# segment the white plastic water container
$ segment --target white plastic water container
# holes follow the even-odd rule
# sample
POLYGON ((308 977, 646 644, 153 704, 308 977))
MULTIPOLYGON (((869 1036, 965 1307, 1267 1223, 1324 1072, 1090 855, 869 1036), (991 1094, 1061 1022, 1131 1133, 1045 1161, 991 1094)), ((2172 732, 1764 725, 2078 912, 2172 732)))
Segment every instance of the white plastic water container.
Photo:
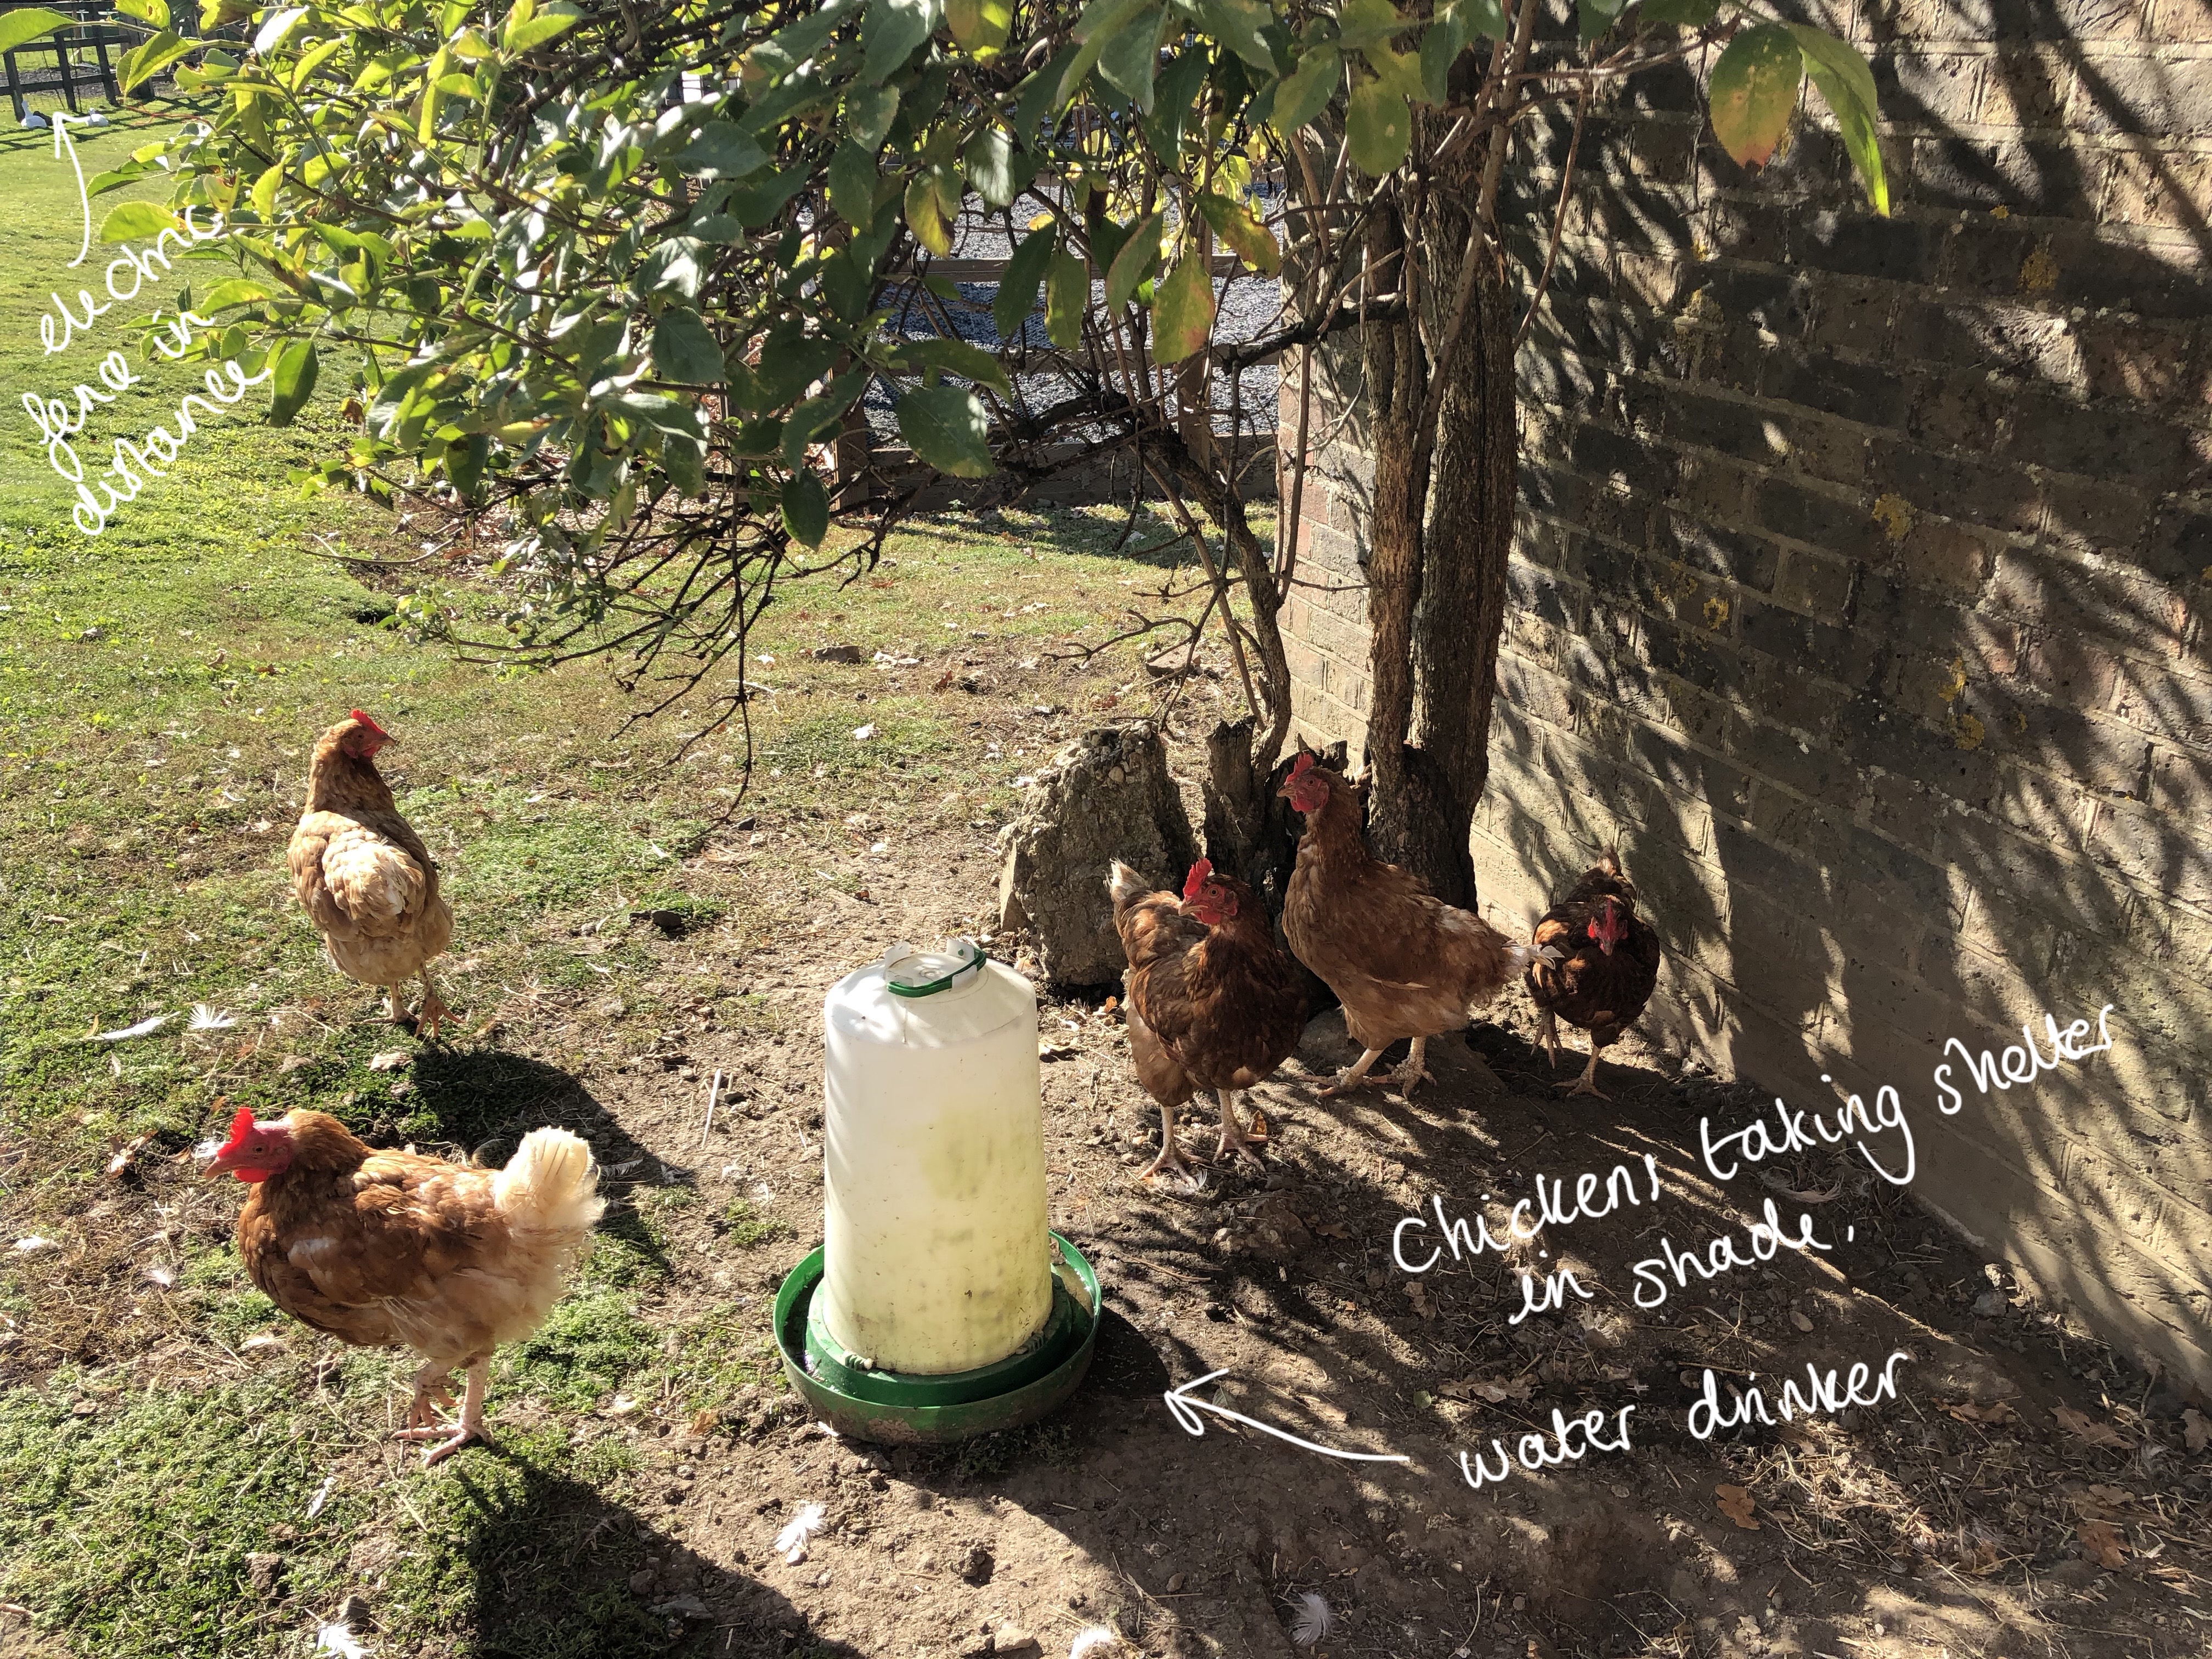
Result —
POLYGON ((825 1233, 820 1316, 829 1336, 874 1369, 912 1375, 944 1375, 988 1365, 1012 1355, 1042 1330, 1051 1308, 1052 1287, 1035 988, 964 939, 929 951, 902 944, 838 982, 825 999, 825 1233))

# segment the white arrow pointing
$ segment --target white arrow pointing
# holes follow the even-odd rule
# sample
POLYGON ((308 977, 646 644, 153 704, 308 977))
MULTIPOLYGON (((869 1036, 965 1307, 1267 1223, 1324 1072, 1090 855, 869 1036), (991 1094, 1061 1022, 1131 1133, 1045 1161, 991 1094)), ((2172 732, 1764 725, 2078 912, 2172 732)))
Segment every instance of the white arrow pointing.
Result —
POLYGON ((1202 1437, 1206 1430, 1200 1412, 1210 1412, 1322 1455, 1351 1461, 1405 1462, 1411 1461, 1406 1455, 1359 1453, 1337 1449, 1311 1443, 1212 1401, 1189 1397, 1189 1392, 1227 1374, 1225 1368, 1205 1375, 1164 1394, 1163 1397, 1176 1423, 1193 1437, 1202 1437))
POLYGON ((83 215, 83 234, 79 254, 70 264, 68 268, 74 268, 83 262, 88 252, 92 234, 91 212, 81 163, 73 142, 67 131, 67 124, 72 119, 86 119, 86 125, 93 125, 89 120, 58 110, 51 114, 55 141, 55 159, 61 160, 65 151, 76 172, 83 215))

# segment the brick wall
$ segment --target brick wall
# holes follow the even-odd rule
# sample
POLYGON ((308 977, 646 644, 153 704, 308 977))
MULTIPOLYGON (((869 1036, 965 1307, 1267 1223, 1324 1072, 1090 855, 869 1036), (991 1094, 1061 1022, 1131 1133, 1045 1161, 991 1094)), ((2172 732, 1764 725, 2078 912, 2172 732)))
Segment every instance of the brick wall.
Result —
MULTIPOLYGON (((2212 1388, 2212 0, 1859 0, 1827 14, 1869 53, 1884 94, 1894 218, 1864 211, 1832 137, 1808 119, 1764 178, 1747 179, 1712 147, 1688 73, 1651 76, 1589 122, 1558 274, 1521 359, 1524 462, 1492 779, 1474 838, 1486 907, 1522 927, 1599 848, 1618 844, 1673 948, 1646 1033, 1808 1105, 1826 1097, 1822 1070, 1852 1089, 1895 1082, 1918 1128, 1921 1201, 2136 1348, 2212 1388), (2063 1024, 2112 1002, 2118 1045, 2103 1059, 1939 1118, 1931 1075, 1947 1036, 1995 1045, 2047 1010, 2063 1024)), ((1300 723, 1316 736, 1360 738, 1367 707, 1360 561, 1364 479, 1357 427, 1315 458, 1290 631, 1300 723)), ((1527 222, 1548 225, 1565 131, 1540 137, 1516 198, 1527 222)))

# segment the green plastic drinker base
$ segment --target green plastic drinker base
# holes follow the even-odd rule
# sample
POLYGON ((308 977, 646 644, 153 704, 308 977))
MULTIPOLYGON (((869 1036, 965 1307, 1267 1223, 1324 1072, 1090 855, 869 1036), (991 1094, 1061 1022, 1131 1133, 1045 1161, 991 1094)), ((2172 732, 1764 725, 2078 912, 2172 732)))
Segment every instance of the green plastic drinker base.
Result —
POLYGON ((1099 1288, 1094 1270, 1071 1243, 1055 1232, 1049 1235, 1058 1258, 1050 1310, 1038 1334, 1012 1356, 987 1366, 946 1375, 909 1376, 874 1369, 845 1350, 825 1330, 813 1304, 823 1275, 823 1250, 817 1249, 793 1270, 780 1287, 775 1308, 775 1332, 787 1376, 815 1413, 842 1435, 880 1443, 921 1444, 955 1442, 1039 1420, 1062 1404, 1078 1388, 1091 1361, 1099 1323, 1099 1288))

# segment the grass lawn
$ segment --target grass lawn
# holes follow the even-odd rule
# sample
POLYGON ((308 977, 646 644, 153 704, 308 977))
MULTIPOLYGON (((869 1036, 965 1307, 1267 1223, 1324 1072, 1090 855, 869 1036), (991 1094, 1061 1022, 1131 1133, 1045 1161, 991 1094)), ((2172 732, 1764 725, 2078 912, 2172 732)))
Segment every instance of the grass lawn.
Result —
MULTIPOLYGON (((632 707, 595 665, 542 674, 464 665, 394 631, 391 596, 336 555, 413 558, 420 526, 291 483, 338 398, 331 386, 298 428, 269 428, 250 407, 193 437, 183 462, 88 540, 21 409, 0 420, 0 1131, 7 1237, 51 1241, 0 1255, 0 1593, 75 1650, 114 1655, 298 1652, 299 1621, 253 1593, 249 1556, 283 1555, 291 1596, 334 1601, 349 1553, 390 1556, 378 1620, 393 1651, 664 1652, 667 1634, 627 1595, 570 1589, 544 1550, 604 1521, 638 1462, 625 1433, 571 1435, 558 1419, 636 1396, 696 1411, 777 1381, 763 1358, 765 1313, 660 1306, 676 1224, 754 1250, 804 1229, 738 1197, 710 1207, 690 1186, 639 1184, 615 1211, 577 1291, 537 1338, 502 1357, 497 1398, 549 1414, 509 1442, 496 1478, 451 1480, 391 1458, 310 1506, 386 1401, 400 1359, 378 1353, 324 1357, 303 1396, 298 1358, 313 1346, 245 1281, 226 1232, 235 1195, 178 1186, 191 1147, 230 1106, 321 1108, 369 1135, 478 1148, 559 1116, 599 1126, 603 1161, 629 1143, 574 1079, 635 1065, 699 1030, 737 1030, 777 1041, 811 1012, 769 1004, 748 960, 875 881, 869 851, 946 836, 980 842, 1014 799, 1011 784, 1136 668, 1127 652, 1072 671, 1052 656, 1067 637, 1098 636, 1153 569, 1115 555, 1123 521, 1108 512, 937 519, 916 526, 866 580, 795 586, 757 638, 757 770, 735 828, 743 754, 721 742, 670 765, 688 710, 653 728, 623 728, 632 707), (283 860, 314 735, 358 705, 399 737, 386 758, 403 807, 440 858, 460 926, 441 986, 466 1028, 444 1053, 394 1070, 369 1062, 412 1042, 375 1018, 376 999, 334 974, 289 893, 283 860), (533 1613, 485 1629, 483 1583, 526 1559, 544 1570, 533 1613), (87 1038, 160 1014, 154 1036, 112 1044, 87 1038), (944 685, 967 652, 989 687, 944 685), (858 646, 860 662, 816 661, 830 644, 858 646), (124 1147, 135 1148, 125 1179, 103 1174, 124 1147), (230 1023, 188 1030, 196 1004, 230 1023)), ((62 355, 41 356, 35 320, 52 289, 98 279, 101 252, 70 272, 81 228, 73 176, 42 134, 0 140, 13 234, 0 248, 0 366, 9 386, 59 397, 133 337, 107 318, 62 355)), ((160 362, 94 421, 78 448, 96 476, 103 445, 164 419, 189 378, 160 362)), ((143 116, 82 141, 87 173, 112 163, 154 125, 143 116)))

